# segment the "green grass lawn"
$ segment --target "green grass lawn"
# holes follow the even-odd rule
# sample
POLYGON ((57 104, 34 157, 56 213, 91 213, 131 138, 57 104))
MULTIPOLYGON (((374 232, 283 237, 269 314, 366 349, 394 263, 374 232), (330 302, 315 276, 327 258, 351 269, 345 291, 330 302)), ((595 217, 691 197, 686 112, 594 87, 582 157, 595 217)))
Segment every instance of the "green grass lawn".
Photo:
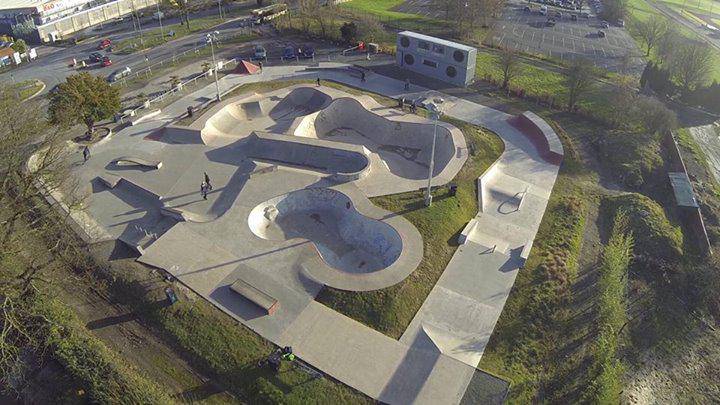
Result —
POLYGON ((661 2, 671 7, 679 12, 680 10, 684 9, 693 12, 693 13, 708 14, 712 11, 714 13, 720 13, 720 2, 712 0, 661 0, 661 2))
POLYGON ((12 85, 12 88, 17 89, 20 100, 25 100, 30 97, 43 88, 43 84, 36 80, 27 80, 12 85))
POLYGON ((453 181, 458 185, 457 195, 453 197, 444 197, 445 190, 436 192, 435 199, 431 207, 425 207, 423 203, 423 193, 419 191, 373 198, 373 203, 391 212, 400 213, 416 227, 422 236, 424 248, 422 261, 416 270, 401 283, 385 289, 368 292, 354 292, 342 291, 325 287, 317 297, 318 301, 393 338, 399 338, 439 278, 457 248, 457 236, 466 224, 477 212, 476 180, 488 166, 496 160, 503 150, 503 143, 496 135, 478 127, 453 120, 447 120, 462 130, 468 143, 473 144, 477 154, 471 156, 453 181))
MULTIPOLYGON (((648 4, 646 0, 628 0, 627 3, 629 20, 634 20, 645 21, 653 15, 661 15, 648 4)), ((709 48, 714 60, 713 69, 708 84, 714 81, 720 81, 720 51, 714 48, 709 48)), ((696 34, 687 28, 678 24, 673 25, 682 34, 689 38, 696 38, 696 34)), ((643 43, 631 28, 628 31, 638 44, 638 46, 644 54, 645 49, 643 43)), ((682 6, 682 0, 670 0, 667 2, 676 2, 672 5, 675 7, 682 6)), ((653 51, 650 56, 650 60, 658 61, 658 58, 653 51)), ((718 2, 717 11, 720 12, 720 4, 718 2)), ((703 1, 713 1, 711 0, 700 0, 703 1)), ((697 0, 693 3, 697 5, 697 0)), ((693 19, 692 23, 696 23, 693 19)), ((632 25, 632 21, 628 22, 632 25)))

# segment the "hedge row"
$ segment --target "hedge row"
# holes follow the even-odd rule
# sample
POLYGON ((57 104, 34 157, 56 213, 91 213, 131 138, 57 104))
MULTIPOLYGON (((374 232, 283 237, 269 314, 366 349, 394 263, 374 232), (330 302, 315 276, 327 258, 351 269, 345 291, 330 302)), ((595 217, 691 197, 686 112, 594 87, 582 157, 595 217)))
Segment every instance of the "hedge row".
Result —
POLYGON ((627 272, 631 261, 633 246, 633 238, 632 233, 628 232, 628 216, 621 210, 616 216, 611 236, 603 254, 598 283, 600 294, 598 305, 598 319, 599 331, 595 351, 594 362, 591 373, 594 377, 587 395, 590 402, 597 403, 619 403, 619 397, 622 390, 622 377, 624 370, 624 366, 619 356, 619 351, 622 341, 622 331, 627 321, 626 295, 627 287, 627 272))

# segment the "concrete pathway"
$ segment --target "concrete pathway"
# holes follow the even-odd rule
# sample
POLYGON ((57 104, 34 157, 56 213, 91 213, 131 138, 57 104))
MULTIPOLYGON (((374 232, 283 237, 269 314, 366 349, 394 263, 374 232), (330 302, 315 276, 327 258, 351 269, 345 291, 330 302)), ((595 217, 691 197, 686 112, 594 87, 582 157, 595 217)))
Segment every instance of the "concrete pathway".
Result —
MULTIPOLYGON (((264 191, 262 182, 247 181, 243 186, 235 206, 227 206, 226 220, 219 230, 192 223, 169 224, 154 217, 156 211, 135 209, 130 195, 121 196, 123 218, 101 218, 98 222, 117 221, 108 231, 116 237, 135 232, 137 238, 150 238, 143 261, 167 270, 226 312, 278 345, 291 345, 301 358, 337 379, 381 401, 389 403, 459 403, 470 382, 523 261, 519 252, 529 249, 542 217, 559 167, 543 161, 527 138, 507 122, 508 115, 481 105, 416 86, 405 92, 403 82, 370 73, 365 83, 345 72, 346 64, 320 63, 318 68, 308 69, 302 66, 267 67, 261 76, 225 76, 219 81, 221 91, 226 92, 243 83, 302 78, 332 80, 395 98, 444 98, 443 109, 447 115, 488 128, 498 134, 505 142, 505 150, 484 184, 488 198, 482 204, 485 209, 476 218, 481 235, 461 246, 401 339, 397 341, 325 307, 311 299, 322 286, 314 281, 295 277, 294 273, 248 272, 249 266, 270 268, 270 256, 248 256, 241 254, 252 245, 270 246, 270 242, 250 237, 217 239, 217 235, 241 235, 239 224, 243 210, 254 205, 264 191), (218 285, 229 285, 240 275, 262 278, 262 283, 272 289, 271 294, 288 297, 283 316, 270 317, 248 312, 248 307, 218 285), (193 246, 181 252, 171 246, 193 246), (163 236, 153 242, 154 232, 163 236)), ((127 140, 128 153, 142 158, 153 153, 146 148, 162 148, 162 143, 136 142, 184 114, 188 106, 199 106, 216 97, 214 83, 185 97, 163 109, 162 113, 116 134, 127 140)), ((312 251, 309 246, 293 246, 299 242, 295 240, 271 248, 284 253, 312 251)), ((301 188, 320 179, 306 174, 293 174, 287 180, 301 188)), ((94 204, 117 204, 117 194, 96 193, 94 204)), ((172 191, 174 184, 164 184, 161 173, 147 178, 159 190, 172 191)), ((104 144, 93 146, 93 157, 104 152, 104 144)), ((86 169, 83 180, 95 181, 86 169)))

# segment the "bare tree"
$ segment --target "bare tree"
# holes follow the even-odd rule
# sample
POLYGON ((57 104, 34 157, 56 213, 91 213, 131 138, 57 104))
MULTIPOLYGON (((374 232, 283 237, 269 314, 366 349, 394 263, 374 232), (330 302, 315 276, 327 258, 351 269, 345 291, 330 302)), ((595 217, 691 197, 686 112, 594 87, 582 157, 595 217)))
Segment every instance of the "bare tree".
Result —
POLYGON ((508 47, 501 50, 497 63, 503 74, 503 79, 502 88, 508 88, 509 82, 522 73, 523 67, 516 51, 508 47))
POLYGON ((678 47, 673 53, 670 59, 669 68, 675 80, 681 85, 684 90, 689 91, 706 83, 709 79, 713 66, 713 57, 710 49, 708 45, 702 42, 696 41, 690 41, 684 43, 682 47, 678 47))
POLYGON ((670 24, 667 18, 657 15, 653 15, 646 20, 634 20, 630 27, 642 41, 645 46, 646 50, 645 56, 649 56, 651 52, 661 41, 668 32, 670 24))
POLYGON ((594 75, 594 67, 589 60, 580 58, 580 59, 575 60, 567 70, 566 75, 566 85, 568 97, 568 110, 572 111, 575 107, 579 98, 592 88, 595 80, 594 75))

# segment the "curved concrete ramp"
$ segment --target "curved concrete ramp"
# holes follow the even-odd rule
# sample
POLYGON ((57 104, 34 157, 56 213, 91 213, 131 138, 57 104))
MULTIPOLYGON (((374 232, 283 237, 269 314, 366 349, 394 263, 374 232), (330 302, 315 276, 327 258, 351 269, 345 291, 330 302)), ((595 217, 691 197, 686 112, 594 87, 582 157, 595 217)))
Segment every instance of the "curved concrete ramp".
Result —
MULTIPOLYGON (((338 98, 317 114, 307 118, 297 128, 293 135, 364 145, 380 155, 390 172, 400 177, 408 179, 426 179, 431 154, 434 125, 430 122, 399 121, 386 118, 371 111, 358 100, 351 98, 338 98)), ((454 134, 453 130, 460 131, 440 122, 437 128, 437 140, 435 154, 434 176, 441 174, 458 155, 458 149, 465 149, 465 143, 462 134, 454 134)), ((461 161, 458 167, 450 170, 459 170, 462 165, 461 161)))
POLYGON ((163 166, 161 161, 152 161, 136 157, 124 156, 126 157, 121 157, 114 160, 114 164, 117 166, 139 166, 148 168, 159 169, 163 166))
POLYGON ((326 107, 332 101, 332 97, 327 94, 312 87, 298 87, 289 92, 270 112, 270 117, 277 120, 290 116, 298 117, 296 116, 307 115, 316 112, 326 107))
POLYGON ((255 207, 247 218, 250 229, 259 237, 270 240, 284 240, 300 238, 312 241, 323 260, 333 268, 350 273, 369 273, 379 271, 393 264, 398 258, 403 247, 401 238, 397 231, 387 224, 359 213, 348 196, 335 190, 326 188, 309 188, 291 192, 271 199, 255 207))

